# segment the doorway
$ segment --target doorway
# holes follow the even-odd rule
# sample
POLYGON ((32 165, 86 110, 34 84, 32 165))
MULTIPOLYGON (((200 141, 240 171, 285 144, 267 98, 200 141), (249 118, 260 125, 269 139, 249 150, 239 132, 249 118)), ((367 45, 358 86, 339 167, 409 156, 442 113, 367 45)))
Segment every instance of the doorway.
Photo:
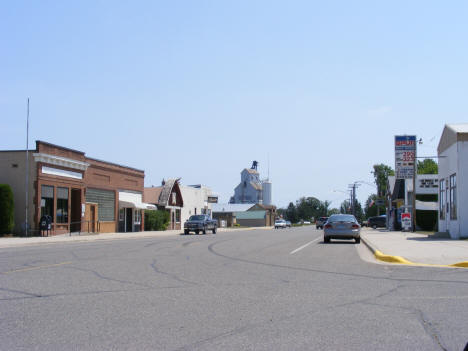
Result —
POLYGON ((96 206, 94 205, 90 205, 90 232, 93 232, 93 234, 96 230, 96 220, 95 222, 96 214, 96 206))
POLYGON ((94 203, 86 203, 85 220, 85 226, 84 231, 92 232, 93 233, 97 231, 98 209, 98 204, 94 203))
POLYGON ((125 209, 126 213, 126 219, 125 228, 125 232, 132 232, 133 223, 132 212, 132 208, 127 208, 125 209))
POLYGON ((71 189, 71 214, 70 231, 73 232, 77 232, 81 231, 81 219, 82 215, 81 196, 81 189, 71 189))

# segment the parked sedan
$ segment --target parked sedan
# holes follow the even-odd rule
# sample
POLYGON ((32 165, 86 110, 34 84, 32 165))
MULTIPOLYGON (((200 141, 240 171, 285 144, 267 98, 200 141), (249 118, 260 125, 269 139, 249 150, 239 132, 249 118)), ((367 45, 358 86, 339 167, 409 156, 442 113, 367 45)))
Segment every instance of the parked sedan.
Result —
POLYGON ((324 227, 324 242, 326 243, 330 242, 330 239, 354 239, 356 243, 360 243, 360 231, 361 227, 356 219, 353 215, 343 214, 336 214, 329 217, 327 222, 324 227))
POLYGON ((290 229, 291 225, 292 225, 290 221, 286 220, 286 227, 289 227, 290 229))
POLYGON ((368 227, 370 227, 374 229, 381 227, 381 228, 385 228, 386 226, 386 215, 382 215, 380 216, 370 217, 368 220, 368 227))

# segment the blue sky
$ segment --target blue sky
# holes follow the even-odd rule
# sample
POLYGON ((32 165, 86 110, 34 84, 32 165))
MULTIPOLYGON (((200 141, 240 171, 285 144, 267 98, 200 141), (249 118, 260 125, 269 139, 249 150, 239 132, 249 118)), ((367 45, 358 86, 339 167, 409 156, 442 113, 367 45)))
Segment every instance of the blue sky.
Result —
MULTIPOLYGON (((266 178, 269 157, 274 202, 280 207, 303 196, 314 196, 322 200, 331 200, 336 208, 348 196, 332 190, 344 190, 355 180, 374 181, 370 172, 374 163, 394 164, 393 138, 395 134, 415 134, 424 140, 418 151, 418 155, 434 155, 444 124, 467 122, 468 3, 463 1, 442 2, 438 1, 326 1, 130 1, 5 1, 0 4, 0 119, 2 127, 1 149, 25 149, 26 99, 31 98, 30 145, 37 139, 84 151, 89 156, 145 170, 147 185, 159 185, 162 178, 181 177, 184 184, 204 183, 220 194, 220 201, 227 201, 240 180, 240 171, 254 160, 260 161, 259 172, 266 178)), ((358 190, 358 198, 363 202, 374 188, 363 184, 358 190)))

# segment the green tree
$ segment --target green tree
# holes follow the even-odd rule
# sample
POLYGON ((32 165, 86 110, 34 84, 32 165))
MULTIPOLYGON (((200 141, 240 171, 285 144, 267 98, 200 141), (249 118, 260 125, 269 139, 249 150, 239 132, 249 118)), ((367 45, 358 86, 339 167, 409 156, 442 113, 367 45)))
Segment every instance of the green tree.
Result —
POLYGON ((156 211, 145 211, 145 231, 161 231, 166 230, 170 221, 170 216, 168 211, 162 210, 158 210, 156 211))
POLYGON ((351 212, 351 204, 349 200, 345 200, 341 203, 340 208, 340 213, 345 214, 350 214, 351 212))
POLYGON ((292 202, 290 202, 286 210, 285 215, 286 219, 290 221, 292 222, 290 223, 297 223, 299 219, 296 207, 292 202))
POLYGON ((388 176, 394 175, 394 171, 391 167, 384 164, 377 164, 373 166, 373 170, 371 173, 374 175, 375 183, 377 186, 377 196, 380 197, 384 197, 386 193, 388 176))
POLYGON ((14 226, 14 201, 13 192, 11 188, 8 184, 0 184, 0 234, 11 234, 13 230, 14 226))
POLYGON ((308 220, 319 217, 323 216, 327 216, 328 210, 330 203, 329 201, 321 201, 314 197, 301 197, 296 203, 297 214, 299 219, 308 220))
POLYGON ((438 174, 438 165, 433 159, 427 158, 429 159, 425 159, 422 161, 417 160, 417 173, 420 174, 438 174))
POLYGON ((334 214, 340 214, 340 210, 336 208, 331 208, 333 209, 329 209, 327 215, 328 217, 334 214))

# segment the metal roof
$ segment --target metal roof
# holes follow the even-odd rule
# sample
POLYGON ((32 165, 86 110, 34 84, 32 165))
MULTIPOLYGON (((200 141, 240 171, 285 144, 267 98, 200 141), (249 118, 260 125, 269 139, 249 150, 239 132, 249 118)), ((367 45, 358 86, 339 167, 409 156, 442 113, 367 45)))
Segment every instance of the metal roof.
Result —
POLYGON ((248 211, 244 212, 236 212, 235 215, 238 220, 241 219, 264 219, 265 217, 266 211, 248 211))
POLYGON ((215 213, 228 213, 239 212, 243 212, 248 210, 256 204, 221 204, 217 203, 219 204, 212 204, 212 212, 215 213))

